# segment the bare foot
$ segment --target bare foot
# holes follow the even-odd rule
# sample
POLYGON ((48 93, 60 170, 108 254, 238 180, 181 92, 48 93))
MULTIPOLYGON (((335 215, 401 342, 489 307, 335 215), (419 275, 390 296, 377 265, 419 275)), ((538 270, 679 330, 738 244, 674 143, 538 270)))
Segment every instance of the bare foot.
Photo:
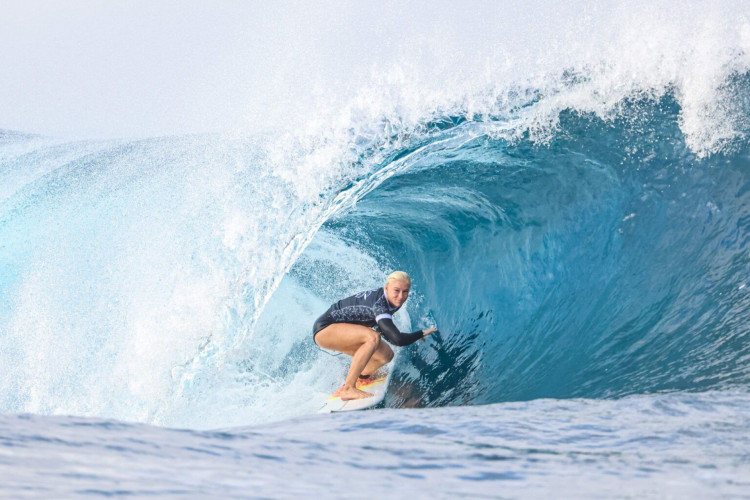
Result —
POLYGON ((374 396, 372 393, 366 392, 358 389, 354 387, 347 388, 346 386, 341 386, 334 394, 334 396, 338 396, 344 401, 356 399, 362 399, 374 396))

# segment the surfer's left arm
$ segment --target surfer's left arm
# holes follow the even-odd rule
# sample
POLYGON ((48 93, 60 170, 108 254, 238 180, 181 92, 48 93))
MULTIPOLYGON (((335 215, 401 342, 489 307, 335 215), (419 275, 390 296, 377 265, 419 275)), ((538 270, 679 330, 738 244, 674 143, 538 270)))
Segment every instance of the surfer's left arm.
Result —
POLYGON ((396 346, 407 346, 421 339, 437 330, 436 328, 432 328, 423 330, 419 330, 411 333, 403 333, 398 330, 391 317, 385 317, 378 319, 377 324, 380 331, 385 338, 392 344, 396 346))

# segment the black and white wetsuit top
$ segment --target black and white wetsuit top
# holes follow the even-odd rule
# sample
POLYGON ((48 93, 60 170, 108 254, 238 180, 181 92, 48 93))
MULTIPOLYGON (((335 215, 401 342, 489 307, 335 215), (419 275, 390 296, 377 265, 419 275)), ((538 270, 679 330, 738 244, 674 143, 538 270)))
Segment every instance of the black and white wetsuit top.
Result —
POLYGON ((401 333, 393 322, 392 316, 400 307, 392 306, 387 300, 384 288, 374 290, 365 291, 339 301, 334 304, 322 315, 316 321, 313 327, 313 336, 325 327, 335 323, 348 323, 361 325, 372 328, 376 328, 387 341, 396 346, 406 346, 424 337, 421 330, 411 333, 401 333))

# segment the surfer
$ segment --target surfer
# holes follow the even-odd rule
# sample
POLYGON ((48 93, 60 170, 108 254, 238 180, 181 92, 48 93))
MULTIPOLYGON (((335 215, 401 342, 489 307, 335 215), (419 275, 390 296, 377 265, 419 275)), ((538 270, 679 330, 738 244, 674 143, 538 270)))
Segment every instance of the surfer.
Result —
POLYGON ((339 301, 334 304, 322 315, 317 319, 313 327, 313 340, 320 347, 341 352, 353 357, 344 385, 335 394, 343 400, 367 398, 373 395, 355 387, 358 380, 365 380, 379 368, 391 361, 394 355, 392 350, 385 342, 381 342, 381 335, 390 343, 397 346, 405 346, 413 343, 436 331, 437 327, 408 333, 401 333, 393 322, 392 316, 407 300, 412 280, 406 272, 396 271, 389 275, 384 287, 375 290, 365 291, 339 301))

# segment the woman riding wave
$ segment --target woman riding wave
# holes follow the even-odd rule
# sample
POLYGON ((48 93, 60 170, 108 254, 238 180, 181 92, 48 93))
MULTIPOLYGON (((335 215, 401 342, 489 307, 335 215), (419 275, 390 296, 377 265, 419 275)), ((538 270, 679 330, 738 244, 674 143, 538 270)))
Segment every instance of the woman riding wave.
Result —
POLYGON ((388 276, 384 287, 374 290, 365 291, 339 301, 334 304, 322 315, 317 319, 313 327, 313 340, 320 347, 341 352, 353 357, 344 385, 335 394, 343 400, 367 398, 373 395, 356 387, 357 380, 366 379, 379 368, 392 360, 394 354, 392 350, 385 342, 381 342, 381 335, 390 343, 397 346, 406 346, 438 330, 433 328, 407 333, 400 332, 393 322, 392 316, 407 300, 411 284, 409 275, 401 271, 396 271, 388 276))

